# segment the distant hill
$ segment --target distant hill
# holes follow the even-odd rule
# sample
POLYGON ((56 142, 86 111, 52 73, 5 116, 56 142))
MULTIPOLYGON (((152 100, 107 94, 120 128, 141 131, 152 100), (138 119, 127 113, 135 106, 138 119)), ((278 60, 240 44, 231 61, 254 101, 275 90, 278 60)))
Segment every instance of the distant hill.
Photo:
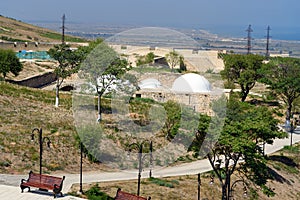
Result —
MULTIPOLYGON (((56 32, 45 28, 43 28, 33 25, 11 18, 5 17, 1 15, 0 16, 0 42, 57 42, 61 41, 61 33, 56 32)), ((68 35, 65 36, 65 41, 68 42, 85 42, 88 41, 82 38, 81 38, 68 35)))

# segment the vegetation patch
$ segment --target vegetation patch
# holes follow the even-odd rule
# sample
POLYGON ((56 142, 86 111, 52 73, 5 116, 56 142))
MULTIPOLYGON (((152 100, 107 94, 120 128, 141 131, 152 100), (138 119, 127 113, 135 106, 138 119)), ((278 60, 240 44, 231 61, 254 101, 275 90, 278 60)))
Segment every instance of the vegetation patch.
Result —
MULTIPOLYGON (((52 39, 59 40, 62 38, 61 34, 59 33, 45 32, 47 33, 41 33, 40 36, 52 39)), ((85 39, 68 36, 65 36, 65 41, 72 42, 88 42, 85 39)))
POLYGON ((172 180, 170 181, 157 178, 149 178, 149 181, 154 184, 161 186, 172 188, 174 188, 174 184, 179 185, 179 182, 176 180, 172 180))

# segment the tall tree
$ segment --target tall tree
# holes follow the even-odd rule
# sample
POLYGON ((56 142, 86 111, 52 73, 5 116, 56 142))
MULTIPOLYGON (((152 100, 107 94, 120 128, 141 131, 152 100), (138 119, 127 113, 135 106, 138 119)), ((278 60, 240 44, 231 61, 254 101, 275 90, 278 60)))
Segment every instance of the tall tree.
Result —
POLYGON ((48 51, 48 54, 54 59, 58 62, 58 66, 55 68, 54 72, 56 76, 57 79, 56 84, 56 97, 55 106, 58 107, 59 105, 59 93, 60 87, 65 79, 75 73, 78 72, 80 62, 81 62, 83 57, 74 50, 71 50, 70 46, 66 44, 59 44, 61 45, 56 45, 48 51))
POLYGON ((293 107, 293 103, 300 95, 300 59, 296 58, 289 58, 277 57, 271 59, 268 63, 264 65, 263 69, 260 71, 263 77, 260 81, 267 84, 272 93, 273 93, 282 100, 284 101, 287 106, 286 115, 286 120, 290 121, 292 108, 293 107))
POLYGON ((174 138, 178 131, 180 127, 181 113, 181 109, 180 104, 177 103, 173 101, 167 101, 164 105, 164 107, 166 111, 167 116, 164 127, 163 126, 162 131, 166 139, 171 140, 174 138))
MULTIPOLYGON (((235 100, 230 100, 228 106, 227 114, 224 126, 217 143, 213 146, 206 146, 212 150, 206 155, 222 187, 222 200, 229 200, 231 195, 231 189, 232 185, 231 181, 231 177, 236 170, 242 179, 246 179, 254 183, 259 186, 264 188, 268 177, 268 172, 265 158, 262 153, 261 142, 263 141, 271 144, 275 138, 280 138, 286 136, 285 133, 278 131, 277 124, 277 120, 273 117, 271 112, 266 107, 256 107, 243 102, 239 102, 235 100)), ((208 131, 207 133, 208 122, 207 117, 202 117, 197 136, 190 149, 197 153, 194 155, 202 155, 199 151, 201 147, 203 138, 207 137, 208 131)))
POLYGON ((259 71, 262 67, 263 63, 263 57, 259 55, 247 54, 248 55, 234 54, 220 54, 219 56, 223 59, 225 67, 221 72, 222 77, 227 80, 228 84, 232 86, 235 84, 239 85, 241 89, 241 101, 245 101, 250 91, 255 85, 256 81, 261 77, 259 71))
POLYGON ((105 93, 110 92, 119 88, 125 88, 129 84, 125 81, 132 82, 135 80, 134 77, 128 75, 125 73, 131 69, 131 67, 125 59, 120 58, 116 52, 113 49, 103 42, 99 42, 98 45, 93 48, 92 47, 90 52, 81 66, 82 75, 95 87, 96 92, 98 96, 98 116, 97 120, 99 123, 102 119, 101 98, 105 93), (125 76, 128 80, 123 80, 125 76))
POLYGON ((167 62, 171 65, 171 69, 173 73, 175 67, 181 63, 179 62, 183 60, 183 57, 179 55, 179 53, 174 50, 165 55, 167 62))
POLYGON ((0 49, 0 72, 5 80, 6 75, 11 72, 13 74, 16 76, 20 74, 19 73, 23 68, 23 67, 15 53, 11 50, 8 50, 0 49))

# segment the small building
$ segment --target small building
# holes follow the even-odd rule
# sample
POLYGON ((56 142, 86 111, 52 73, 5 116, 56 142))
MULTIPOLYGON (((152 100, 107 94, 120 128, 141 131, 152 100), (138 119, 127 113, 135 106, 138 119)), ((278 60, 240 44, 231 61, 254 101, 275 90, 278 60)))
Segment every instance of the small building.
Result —
POLYGON ((156 101, 161 102, 167 102, 168 100, 172 100, 177 102, 191 107, 197 112, 212 115, 212 111, 210 107, 210 104, 212 100, 217 98, 221 95, 215 95, 209 82, 206 78, 200 75, 193 73, 188 73, 178 77, 173 83, 171 88, 165 86, 161 84, 161 82, 154 78, 150 78, 142 80, 139 84, 140 90, 136 92, 135 97, 150 98, 156 101))

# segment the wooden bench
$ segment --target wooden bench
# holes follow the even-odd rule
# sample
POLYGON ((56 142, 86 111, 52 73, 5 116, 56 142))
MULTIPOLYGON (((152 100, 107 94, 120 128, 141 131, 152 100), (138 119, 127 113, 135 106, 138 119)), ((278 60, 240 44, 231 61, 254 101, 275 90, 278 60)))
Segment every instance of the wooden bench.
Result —
POLYGON ((151 200, 151 197, 148 197, 148 199, 144 197, 139 196, 125 192, 121 191, 120 187, 117 191, 116 196, 114 199, 117 200, 151 200))
POLYGON ((65 178, 65 176, 63 176, 63 178, 46 175, 42 175, 34 173, 31 171, 30 170, 29 177, 27 180, 23 179, 22 178, 20 186, 23 194, 24 189, 28 187, 28 191, 30 191, 30 187, 33 187, 38 188, 42 190, 52 190, 54 194, 54 198, 60 193, 61 196, 63 196, 62 192, 61 192, 63 184, 63 182, 65 178))

